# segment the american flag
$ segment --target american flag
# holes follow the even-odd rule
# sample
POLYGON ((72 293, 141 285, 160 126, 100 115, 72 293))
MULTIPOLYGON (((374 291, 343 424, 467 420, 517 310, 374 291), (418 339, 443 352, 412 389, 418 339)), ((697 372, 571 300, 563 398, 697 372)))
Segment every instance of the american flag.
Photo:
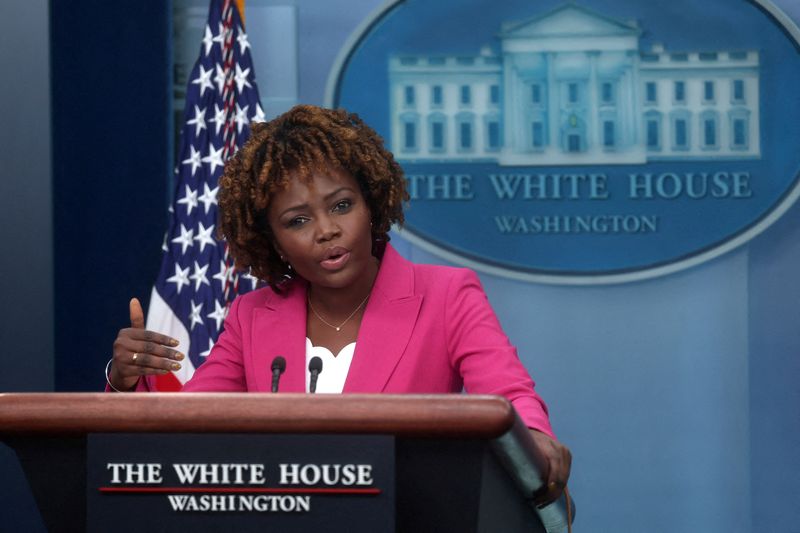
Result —
POLYGON ((238 8, 232 0, 212 0, 199 56, 189 77, 180 146, 176 167, 176 188, 170 210, 170 223, 162 246, 164 253, 160 271, 152 292, 146 327, 180 340, 179 349, 188 355, 181 370, 155 379, 158 391, 179 390, 208 355, 220 332, 229 305, 236 295, 254 289, 258 281, 251 276, 235 271, 225 243, 216 239, 218 181, 225 162, 243 143, 249 134, 250 121, 264 121, 254 75, 249 45, 238 8))

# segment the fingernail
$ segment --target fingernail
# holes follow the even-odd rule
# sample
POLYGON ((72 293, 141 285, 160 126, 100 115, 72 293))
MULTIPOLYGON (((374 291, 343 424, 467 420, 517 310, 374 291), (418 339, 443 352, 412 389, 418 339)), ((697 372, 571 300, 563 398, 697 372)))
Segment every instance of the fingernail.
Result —
POLYGON ((179 360, 183 360, 185 357, 184 353, 176 352, 175 359, 181 361, 179 360))
POLYGON ((172 369, 175 370, 179 370, 181 367, 182 366, 178 363, 173 363, 172 365, 172 369))
POLYGON ((169 372, 166 370, 162 369, 158 371, 160 372, 158 373, 162 374, 166 374, 169 372))
POLYGON ((177 346, 179 343, 179 341, 175 339, 170 339, 170 345, 173 346, 177 346))

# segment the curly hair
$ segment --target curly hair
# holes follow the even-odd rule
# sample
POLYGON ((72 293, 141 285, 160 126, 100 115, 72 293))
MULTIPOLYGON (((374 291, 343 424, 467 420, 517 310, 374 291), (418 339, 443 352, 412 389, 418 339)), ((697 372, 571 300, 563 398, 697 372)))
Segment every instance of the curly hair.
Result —
POLYGON ((228 162, 220 179, 219 204, 219 233, 227 242, 237 269, 250 269, 253 276, 266 281, 275 291, 290 273, 289 267, 281 259, 274 245, 274 238, 268 222, 268 210, 272 196, 286 187, 293 176, 309 180, 315 171, 344 170, 356 179, 371 213, 373 248, 376 255, 382 253, 391 225, 404 223, 403 205, 409 198, 402 169, 384 145, 382 138, 355 114, 308 105, 299 105, 269 122, 251 124, 250 138, 228 162))

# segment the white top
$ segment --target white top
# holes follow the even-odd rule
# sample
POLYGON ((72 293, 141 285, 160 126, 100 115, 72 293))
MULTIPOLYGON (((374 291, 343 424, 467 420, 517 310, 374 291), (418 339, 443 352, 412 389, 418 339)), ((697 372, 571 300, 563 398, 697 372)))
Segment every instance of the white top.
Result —
POLYGON ((320 357, 322 361, 322 370, 318 375, 316 393, 341 393, 343 389, 349 371, 356 345, 355 341, 343 347, 336 357, 332 352, 326 348, 321 346, 314 346, 308 337, 306 340, 306 356, 305 389, 309 393, 310 373, 307 367, 314 356, 320 357))

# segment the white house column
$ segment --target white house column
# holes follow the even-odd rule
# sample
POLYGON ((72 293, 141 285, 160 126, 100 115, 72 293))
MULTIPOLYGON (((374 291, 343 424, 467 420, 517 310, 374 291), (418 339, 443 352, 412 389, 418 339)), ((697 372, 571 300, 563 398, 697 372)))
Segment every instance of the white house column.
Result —
POLYGON ((547 64, 547 103, 548 143, 548 152, 552 153, 561 151, 559 148, 559 124, 560 118, 559 114, 558 101, 559 98, 555 64, 557 56, 556 52, 547 52, 545 56, 547 64))
POLYGON ((629 68, 625 64, 618 83, 619 88, 616 103, 619 114, 619 145, 628 148, 633 142, 633 125, 634 119, 631 108, 633 96, 630 90, 631 77, 629 68))
POLYGON ((631 116, 630 124, 632 128, 631 140, 634 145, 640 144, 646 152, 644 145, 645 141, 640 133, 643 125, 643 100, 641 94, 641 85, 639 75, 639 55, 637 50, 631 50, 626 53, 630 61, 629 72, 630 74, 628 78, 631 97, 628 100, 628 105, 631 116))
POLYGON ((516 152, 516 142, 515 129, 519 114, 515 112, 517 105, 516 86, 517 82, 515 74, 513 55, 510 53, 505 53, 503 59, 503 94, 504 92, 502 114, 504 134, 502 152, 505 154, 511 154, 516 152))
POLYGON ((587 126, 588 134, 588 152, 601 152, 599 111, 598 100, 599 96, 598 92, 597 65, 600 51, 589 51, 587 54, 589 59, 590 67, 588 90, 587 98, 588 102, 588 122, 587 126))

